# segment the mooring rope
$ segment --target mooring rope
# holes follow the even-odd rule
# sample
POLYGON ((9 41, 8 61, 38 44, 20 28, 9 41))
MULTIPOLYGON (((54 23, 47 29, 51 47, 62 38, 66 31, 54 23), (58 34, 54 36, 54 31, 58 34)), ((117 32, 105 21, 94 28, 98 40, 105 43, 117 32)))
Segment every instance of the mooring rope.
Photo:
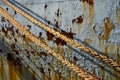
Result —
POLYGON ((68 42, 70 46, 71 45, 73 47, 79 48, 78 49, 83 51, 87 53, 88 55, 89 53, 92 57, 96 57, 95 58, 100 60, 108 64, 108 65, 113 67, 116 71, 120 71, 120 66, 119 68, 120 65, 120 64, 119 64, 115 61, 111 59, 106 56, 99 53, 98 53, 90 48, 85 46, 86 45, 81 44, 78 42, 74 41, 74 40, 67 37, 61 34, 48 26, 39 21, 38 21, 34 18, 29 15, 15 6, 13 5, 9 2, 7 1, 9 0, 3 0, 4 4, 5 3, 12 8, 17 12, 24 16, 25 17, 32 22, 36 24, 40 27, 47 31, 55 36, 56 36, 61 39, 67 42, 67 44, 68 42))
POLYGON ((78 75, 85 79, 86 80, 100 80, 100 79, 91 74, 86 70, 82 69, 82 68, 75 65, 65 58, 64 58, 58 53, 57 53, 54 51, 49 47, 43 43, 31 33, 28 31, 21 25, 10 15, 1 7, 0 8, 0 12, 5 18, 9 20, 9 22, 10 22, 26 36, 32 41, 40 46, 47 51, 49 51, 47 52, 55 57, 64 64, 71 69, 78 75))

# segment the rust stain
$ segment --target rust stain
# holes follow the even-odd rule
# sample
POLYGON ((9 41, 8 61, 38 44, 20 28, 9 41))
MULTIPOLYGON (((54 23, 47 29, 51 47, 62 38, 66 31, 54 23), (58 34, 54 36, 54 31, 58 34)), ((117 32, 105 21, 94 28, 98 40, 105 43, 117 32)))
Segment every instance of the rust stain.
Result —
POLYGON ((25 36, 26 40, 29 42, 33 42, 29 37, 25 36))
POLYGON ((79 1, 86 2, 90 5, 93 5, 94 4, 94 0, 81 0, 79 1))
POLYGON ((109 35, 111 31, 114 27, 114 26, 111 22, 109 18, 107 18, 105 19, 104 28, 104 40, 108 41, 107 40, 109 39, 109 35))
POLYGON ((104 52, 107 57, 108 55, 108 46, 105 47, 105 52, 104 52))
POLYGON ((18 12, 14 11, 14 15, 18 14, 16 13, 18 12))
POLYGON ((39 32, 38 40, 39 39, 43 38, 42 37, 42 32, 39 32))
POLYGON ((57 28, 59 28, 59 24, 57 20, 55 18, 54 20, 56 29, 57 28))
POLYGON ((104 39, 103 41, 104 36, 101 34, 98 35, 99 40, 100 50, 103 51, 104 51, 104 39))
POLYGON ((14 62, 12 61, 13 60, 9 61, 9 72, 10 80, 17 80, 16 75, 16 73, 14 71, 14 66, 13 68, 14 62), (13 76, 14 76, 14 77, 13 78, 13 76))
POLYGON ((19 67, 22 66, 21 60, 18 58, 14 60, 14 66, 18 65, 19 67))
POLYGON ((87 11, 86 6, 87 6, 87 2, 85 2, 87 1, 83 2, 83 9, 85 21, 86 22, 87 15, 87 11))
POLYGON ((45 7, 44 5, 45 10, 46 10, 48 6, 45 2, 45 7))
POLYGON ((5 72, 4 67, 4 63, 0 55, 0 75, 3 80, 5 80, 5 72))
POLYGON ((54 35, 51 33, 47 31, 46 33, 47 37, 47 40, 51 41, 52 40, 53 40, 54 35))
POLYGON ((10 10, 8 9, 10 8, 6 8, 6 11, 10 10))
POLYGON ((49 26, 50 22, 50 21, 48 20, 47 22, 49 26))
POLYGON ((46 57, 49 55, 45 52, 41 52, 40 51, 39 56, 43 56, 46 57))
MULTIPOLYGON (((79 0, 83 2, 83 6, 84 16, 85 20, 83 21, 87 22, 89 21, 87 20, 89 20, 90 24, 91 28, 93 30, 92 27, 93 27, 93 23, 94 13, 94 0, 79 0), (87 12, 87 7, 85 6, 88 6, 89 4, 89 16, 88 16, 86 15, 88 15, 87 12), (89 17, 89 19, 88 19, 88 17, 89 17)), ((91 32, 90 34, 92 34, 93 31, 92 31, 91 32)))
POLYGON ((43 73, 41 73, 42 80, 46 80, 45 74, 43 73))
POLYGON ((56 13, 54 14, 58 17, 63 14, 61 12, 60 14, 60 9, 58 8, 56 13))
POLYGON ((92 72, 95 76, 96 73, 95 70, 96 69, 92 67, 92 72))
POLYGON ((57 80, 61 80, 61 77, 59 71, 57 74, 57 80))
POLYGON ((32 71, 32 80, 37 80, 35 76, 36 74, 36 72, 34 71, 32 71))
POLYGON ((102 66, 100 67, 100 71, 102 79, 103 80, 104 80, 105 76, 105 73, 104 66, 102 66))
POLYGON ((115 47, 112 42, 111 44, 110 42, 109 49, 109 50, 111 54, 109 55, 114 56, 115 56, 116 59, 115 51, 115 47))
POLYGON ((115 53, 114 52, 115 47, 114 46, 111 42, 109 48, 110 46, 110 52, 111 52, 115 53))
MULTIPOLYGON (((73 35, 74 37, 75 33, 71 32, 71 29, 70 30, 70 32, 68 32, 61 30, 61 32, 60 33, 67 37, 71 39, 73 39, 73 35)), ((55 38, 57 39, 54 41, 57 45, 62 45, 62 46, 67 44, 65 41, 59 38, 55 38)))
POLYGON ((117 11, 117 20, 120 25, 120 9, 117 9, 116 13, 117 11))
POLYGON ((73 33, 74 31, 74 23, 72 23, 72 28, 71 29, 73 33))
POLYGON ((42 80, 46 80, 44 69, 43 67, 38 68, 40 69, 41 75, 42 80))
POLYGON ((45 3, 44 7, 45 15, 44 16, 46 21, 47 16, 46 12, 48 7, 49 6, 45 3))
POLYGON ((21 76, 23 80, 23 74, 22 68, 19 64, 16 68, 19 73, 19 76, 21 76))
POLYGON ((94 5, 90 5, 89 8, 89 15, 90 25, 92 29, 93 24, 94 12, 94 5))
POLYGON ((3 36, 7 36, 7 32, 3 26, 2 28, 2 34, 3 36))
POLYGON ((88 39, 84 39, 84 42, 90 44, 92 43, 92 40, 88 39))
POLYGON ((80 33, 81 32, 82 24, 78 24, 78 33, 80 33))
POLYGON ((73 39, 73 38, 75 34, 75 32, 74 34, 71 30, 71 27, 69 32, 68 32, 61 30, 61 34, 62 34, 71 39, 73 39))
POLYGON ((74 55, 74 56, 73 58, 75 65, 78 60, 78 58, 74 55))
POLYGON ((61 45, 62 46, 67 44, 65 41, 59 38, 55 38, 57 39, 54 41, 57 45, 61 45))
POLYGON ((72 19, 72 24, 77 23, 78 25, 78 33, 80 33, 83 21, 83 18, 80 14, 80 16, 74 19, 72 19))
POLYGON ((28 24, 28 26, 27 24, 28 30, 32 30, 31 29, 32 26, 28 24))
POLYGON ((89 5, 93 5, 94 4, 94 0, 86 0, 89 5))
POLYGON ((59 80, 57 79, 57 75, 54 71, 53 73, 53 80, 59 80))
POLYGON ((49 74, 48 72, 49 76, 48 74, 49 80, 51 80, 51 73, 50 75, 51 69, 49 67, 48 70, 49 74))
POLYGON ((65 52, 63 46, 61 49, 61 56, 64 56, 65 52))
POLYGON ((117 49, 116 53, 117 51, 117 61, 119 65, 120 63, 120 57, 119 50, 120 52, 120 47, 118 45, 117 49))
POLYGON ((1 16, 1 22, 6 22, 5 17, 1 16))
POLYGON ((83 22, 83 18, 80 14, 80 16, 74 19, 72 19, 72 23, 76 22, 77 23, 81 24, 83 22))
POLYGON ((68 80, 71 80, 70 70, 68 70, 68 80))
POLYGON ((59 44, 57 47, 57 53, 61 53, 61 46, 59 44))

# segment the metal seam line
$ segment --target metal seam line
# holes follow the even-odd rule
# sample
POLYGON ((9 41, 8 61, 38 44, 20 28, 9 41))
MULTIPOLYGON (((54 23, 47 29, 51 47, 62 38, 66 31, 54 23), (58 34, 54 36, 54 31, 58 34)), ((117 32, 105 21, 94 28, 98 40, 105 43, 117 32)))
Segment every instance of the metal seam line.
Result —
POLYGON ((68 42, 70 46, 71 45, 73 47, 79 48, 78 49, 83 51, 87 53, 88 54, 89 54, 97 59, 98 59, 108 64, 108 65, 113 67, 116 71, 120 71, 120 66, 119 68, 120 65, 115 61, 111 59, 106 56, 96 52, 88 47, 84 46, 84 45, 79 43, 79 42, 74 41, 74 40, 67 37, 54 30, 48 26, 47 26, 41 22, 36 20, 36 19, 32 17, 18 8, 9 2, 7 1, 9 0, 3 0, 3 2, 12 8, 17 12, 19 13, 25 17, 32 22, 36 24, 40 27, 49 32, 55 36, 56 36, 61 39, 67 42, 67 44, 68 42))
POLYGON ((64 64, 68 65, 66 66, 73 70, 76 74, 80 76, 86 80, 100 80, 100 79, 89 73, 85 70, 84 70, 80 67, 76 66, 68 60, 64 58, 55 52, 49 47, 43 43, 38 39, 36 37, 35 38, 33 34, 28 31, 21 25, 12 17, 1 7, 0 8, 0 12, 5 18, 6 16, 6 20, 7 18, 15 27, 21 31, 22 31, 23 35, 24 33, 26 37, 27 36, 29 39, 37 44, 47 51, 49 51, 47 52, 55 57, 64 64))

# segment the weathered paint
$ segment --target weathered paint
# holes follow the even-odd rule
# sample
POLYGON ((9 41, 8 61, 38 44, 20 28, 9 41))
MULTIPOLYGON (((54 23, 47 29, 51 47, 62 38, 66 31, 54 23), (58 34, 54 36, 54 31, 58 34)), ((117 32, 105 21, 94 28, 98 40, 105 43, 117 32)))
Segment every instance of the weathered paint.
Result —
MULTIPOLYGON (((67 0, 66 1, 62 0, 40 0, 42 1, 36 0, 37 1, 29 0, 30 1, 26 0, 25 1, 19 0, 15 0, 17 1, 39 15, 39 16, 41 16, 36 18, 40 20, 47 25, 48 25, 57 31, 58 31, 62 34, 72 39, 79 40, 79 39, 84 42, 84 43, 89 45, 101 52, 105 55, 113 59, 114 59, 120 63, 120 33, 120 25, 119 14, 120 10, 119 5, 117 0, 75 0, 71 1, 67 0), (42 16, 43 20, 40 18, 42 16)), ((62 80, 66 79, 71 80, 76 80, 76 75, 72 73, 72 72, 68 70, 65 72, 65 67, 57 63, 56 58, 55 60, 52 56, 48 58, 47 52, 46 52, 42 49, 40 49, 37 45, 32 42, 19 31, 16 30, 18 29, 14 29, 14 26, 8 25, 9 21, 8 21, 3 17, 1 16, 0 30, 1 36, 3 36, 6 38, 0 37, 5 41, 6 41, 10 44, 12 48, 11 48, 16 55, 20 55, 18 54, 22 52, 17 49, 23 50, 24 55, 33 62, 37 61, 44 66, 46 66, 50 59, 50 66, 51 64, 50 70, 51 70, 50 74, 45 75, 43 75, 47 73, 47 66, 43 69, 46 73, 38 75, 44 80, 52 80, 57 78, 59 80, 59 78, 62 80), (53 72, 57 69, 62 73, 59 73, 53 72), (40 60, 35 57, 36 55, 39 59, 38 55, 42 56, 43 60, 40 56, 40 60), (10 35, 6 34, 8 33, 12 34, 10 35), (8 28, 5 27, 5 23, 6 25, 8 28), (39 53, 37 56, 37 52, 39 53), (58 67, 60 68, 56 68, 56 66, 58 67), (38 47, 37 49, 35 48, 38 47), (48 77, 45 76, 50 76, 48 77)), ((79 54, 83 54, 79 51, 78 53, 73 50, 73 49, 68 47, 66 42, 65 42, 49 33, 50 32, 46 32, 30 22, 28 20, 21 16, 9 7, 5 5, 2 5, 6 11, 12 15, 20 23, 25 26, 25 28, 32 32, 33 33, 41 40, 46 44, 51 46, 56 52, 61 53, 61 55, 67 58, 76 64, 82 66, 87 69, 94 74, 96 74, 101 77, 105 80, 115 80, 119 79, 119 78, 113 75, 108 72, 107 71, 104 66, 100 67, 92 67, 90 66, 97 65, 92 62, 93 61, 85 60, 89 58, 89 56, 85 57, 83 57, 79 54)), ((20 73, 25 74, 21 69, 18 69, 20 73)), ((113 70, 112 72, 113 74, 117 74, 119 76, 117 72, 113 70)), ((99 64, 99 61, 95 60, 94 61, 99 64)), ((77 76, 78 80, 83 80, 78 77, 77 76)), ((34 75, 37 75, 37 73, 33 72, 34 75)), ((2 49, 3 52, 6 49, 2 49)), ((5 53, 6 53, 10 51, 5 51, 5 53)), ((34 77, 30 78, 34 80, 34 77)), ((14 73, 10 73, 10 75, 12 74, 14 73)), ((30 73, 29 70, 28 73, 30 73)))

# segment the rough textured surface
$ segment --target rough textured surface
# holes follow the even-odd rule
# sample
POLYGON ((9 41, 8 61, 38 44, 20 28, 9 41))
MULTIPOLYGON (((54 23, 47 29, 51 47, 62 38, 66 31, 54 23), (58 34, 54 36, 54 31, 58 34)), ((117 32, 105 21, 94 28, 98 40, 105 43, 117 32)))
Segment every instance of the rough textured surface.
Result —
MULTIPOLYGON (((36 0, 37 1, 31 0, 15 0, 17 1, 22 5, 30 10, 29 14, 33 15, 34 17, 58 31, 62 34, 65 35, 90 47, 98 52, 100 52, 105 55, 113 59, 119 63, 120 63, 120 0, 65 0, 67 1, 61 0, 40 0, 42 1, 36 0)), ((57 52, 61 53, 62 56, 64 56, 75 63, 76 64, 81 66, 85 69, 87 69, 98 76, 103 78, 103 80, 118 80, 120 79, 119 75, 115 75, 117 74, 111 67, 110 69, 103 63, 93 58, 88 55, 84 55, 84 53, 79 51, 75 49, 69 48, 70 47, 66 45, 66 42, 65 42, 49 33, 41 29, 34 24, 30 22, 19 14, 9 7, 5 5, 1 6, 8 11, 8 13, 12 15, 15 19, 38 37, 43 40, 43 42, 50 46, 57 52)), ((19 48, 22 49, 25 44, 28 45, 26 42, 24 43, 22 37, 15 37, 17 33, 16 29, 15 28, 12 34, 13 35, 15 31, 15 36, 13 36, 12 37, 13 41, 8 40, 10 39, 5 38, 6 41, 10 44, 10 43, 14 44, 18 43, 19 48), (18 42, 15 43, 16 40, 14 38, 16 38, 18 42)), ((8 25, 8 23, 1 15, 0 30, 5 31, 7 30, 2 29, 3 25, 6 24, 9 26, 6 27, 12 27, 8 25)), ((31 45, 33 45, 33 51, 27 50, 29 46, 24 46, 24 49, 34 54, 34 45, 31 41, 31 45)), ((40 52, 40 56, 41 55, 46 58, 46 62, 48 62, 49 61, 44 52, 40 52)), ((28 12, 25 8, 23 9, 27 12, 28 12)), ((2 34, 2 31, 1 35, 5 36, 5 34, 2 34)), ((4 4, 1 1, 0 4, 4 4)), ((27 57, 32 59, 30 56, 27 57)), ((58 68, 53 67, 56 69, 58 68)), ((0 48, 4 48, 2 47, 0 47, 0 48)), ((57 60, 52 60, 55 61, 57 60)))

